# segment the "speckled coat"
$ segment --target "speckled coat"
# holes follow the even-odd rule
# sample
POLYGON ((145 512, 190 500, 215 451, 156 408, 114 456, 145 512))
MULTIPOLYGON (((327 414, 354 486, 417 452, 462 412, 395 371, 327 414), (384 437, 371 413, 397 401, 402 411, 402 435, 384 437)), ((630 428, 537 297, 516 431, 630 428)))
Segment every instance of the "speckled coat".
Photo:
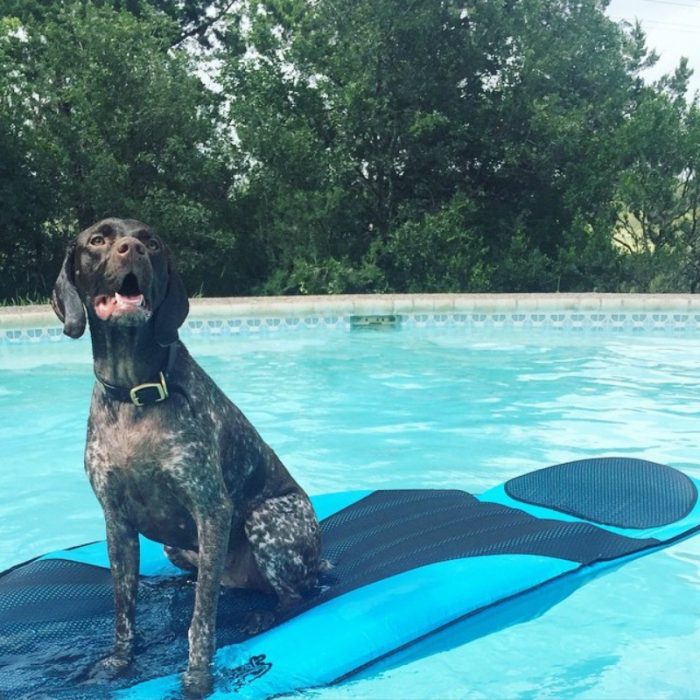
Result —
MULTIPOLYGON (((247 419, 194 360, 176 335, 188 312, 187 298, 168 251, 148 226, 134 220, 107 219, 82 232, 70 247, 54 290, 53 305, 68 335, 79 337, 89 321, 97 381, 92 395, 85 458, 86 472, 105 513, 109 554, 114 582, 116 617, 115 652, 101 663, 97 673, 120 673, 132 658, 139 554, 138 532, 165 545, 166 554, 180 567, 198 570, 195 604, 189 633, 190 653, 184 684, 190 695, 201 696, 211 689, 210 663, 215 646, 215 623, 219 586, 251 587, 276 592, 282 611, 315 585, 319 567, 320 533, 310 500, 247 419), (166 368, 167 400, 142 407, 116 397, 109 387, 126 388, 153 381, 166 368)), ((252 618, 252 632, 271 623, 271 619, 252 618)))

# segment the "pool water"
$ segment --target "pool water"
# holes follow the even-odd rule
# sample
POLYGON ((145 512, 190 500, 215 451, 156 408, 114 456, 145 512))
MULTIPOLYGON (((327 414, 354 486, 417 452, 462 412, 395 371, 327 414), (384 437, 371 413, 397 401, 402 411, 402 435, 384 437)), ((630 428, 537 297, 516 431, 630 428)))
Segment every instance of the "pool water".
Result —
MULTIPOLYGON (((510 328, 476 334, 457 329, 398 329, 268 334, 185 339, 191 352, 247 415, 309 493, 374 488, 460 488, 477 493, 524 472, 552 464, 591 456, 624 455, 670 464, 700 478, 700 334, 635 334, 522 330, 510 328)), ((363 673, 345 685, 305 692, 306 698, 700 698, 700 536, 630 564, 587 585, 537 619, 453 648, 459 636, 450 631, 363 673)), ((83 472, 82 455, 92 378, 89 342, 0 345, 0 438, 3 454, 0 476, 0 569, 45 552, 104 537, 103 517, 83 472)))

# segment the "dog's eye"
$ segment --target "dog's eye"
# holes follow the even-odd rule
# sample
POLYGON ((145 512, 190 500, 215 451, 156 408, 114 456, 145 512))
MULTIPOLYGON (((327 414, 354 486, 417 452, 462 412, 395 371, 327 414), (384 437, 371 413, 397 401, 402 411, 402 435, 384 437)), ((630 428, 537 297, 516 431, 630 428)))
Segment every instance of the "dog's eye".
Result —
POLYGON ((146 244, 149 249, 154 251, 159 249, 159 245, 157 241, 153 239, 150 239, 146 244))
POLYGON ((98 234, 98 235, 93 236, 90 240, 90 244, 95 246, 99 246, 104 245, 106 241, 104 237, 104 236, 98 234))

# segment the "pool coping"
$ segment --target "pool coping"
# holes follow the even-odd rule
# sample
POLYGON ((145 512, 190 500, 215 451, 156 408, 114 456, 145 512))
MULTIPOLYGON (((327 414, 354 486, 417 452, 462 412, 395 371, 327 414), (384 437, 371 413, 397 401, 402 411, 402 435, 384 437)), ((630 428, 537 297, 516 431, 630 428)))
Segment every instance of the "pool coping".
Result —
MULTIPOLYGON (((550 294, 403 294, 260 297, 191 298, 190 319, 297 317, 320 315, 339 315, 344 316, 378 314, 471 313, 553 312, 560 311, 593 313, 654 312, 700 313, 700 295, 682 294, 639 294, 554 293, 550 294)), ((61 327, 49 304, 0 307, 0 329, 21 328, 44 326, 61 327)))

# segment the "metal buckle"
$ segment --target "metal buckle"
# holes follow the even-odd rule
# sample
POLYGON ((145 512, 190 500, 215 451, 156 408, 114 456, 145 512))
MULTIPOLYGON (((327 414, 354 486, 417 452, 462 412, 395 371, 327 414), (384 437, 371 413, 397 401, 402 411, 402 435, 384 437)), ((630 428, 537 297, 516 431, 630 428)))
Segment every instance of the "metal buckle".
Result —
POLYGON ((163 373, 161 371, 160 376, 160 382, 156 383, 145 383, 132 388, 129 393, 132 403, 137 406, 161 402, 168 398, 169 394, 163 373), (140 397, 138 392, 147 392, 146 396, 140 397))

